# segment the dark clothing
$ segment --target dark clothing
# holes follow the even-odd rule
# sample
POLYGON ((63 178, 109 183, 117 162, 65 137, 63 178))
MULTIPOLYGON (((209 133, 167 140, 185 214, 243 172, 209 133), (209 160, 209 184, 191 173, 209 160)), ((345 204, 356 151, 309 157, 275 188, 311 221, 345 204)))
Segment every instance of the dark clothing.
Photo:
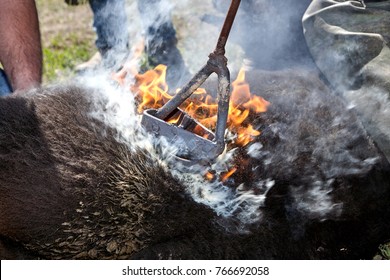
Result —
MULTIPOLYGON (((150 66, 156 66, 160 64, 168 65, 167 76, 167 81, 170 87, 175 87, 181 84, 188 74, 184 62, 180 53, 176 46, 177 45, 176 32, 171 20, 169 5, 163 0, 138 0, 137 3, 141 18, 146 41, 146 49, 150 66)), ((124 0, 88 0, 94 14, 94 26, 97 36, 96 45, 104 60, 105 66, 112 67, 120 66, 128 52, 129 34, 127 27, 127 20, 124 0)))
POLYGON ((8 81, 4 71, 0 68, 0 96, 3 96, 8 94, 12 92, 12 89, 8 81))

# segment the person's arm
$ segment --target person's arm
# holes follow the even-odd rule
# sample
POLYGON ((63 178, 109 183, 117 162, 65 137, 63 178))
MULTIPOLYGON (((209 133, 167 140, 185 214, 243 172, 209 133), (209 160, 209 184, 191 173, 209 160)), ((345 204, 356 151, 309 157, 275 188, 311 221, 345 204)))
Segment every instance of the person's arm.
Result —
POLYGON ((13 91, 22 90, 34 87, 40 85, 42 77, 42 53, 40 37, 39 24, 36 6, 34 0, 0 0, 0 61, 3 66, 7 76, 11 84, 13 91))

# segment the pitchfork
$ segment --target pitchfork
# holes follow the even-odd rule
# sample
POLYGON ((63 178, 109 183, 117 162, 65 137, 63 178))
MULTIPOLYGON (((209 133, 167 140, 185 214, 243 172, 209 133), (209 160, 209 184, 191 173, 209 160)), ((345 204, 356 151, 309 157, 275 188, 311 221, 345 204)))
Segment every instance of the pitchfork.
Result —
POLYGON ((151 109, 145 110, 142 119, 142 124, 146 130, 151 132, 157 135, 166 137, 170 142, 174 142, 178 149, 177 158, 187 166, 195 163, 208 164, 216 159, 225 150, 225 141, 224 136, 227 123, 230 97, 230 73, 227 67, 227 60, 225 56, 225 46, 235 17, 241 0, 232 0, 232 1, 219 36, 215 50, 210 54, 207 62, 195 76, 170 100, 165 105, 159 109, 151 109), (177 108, 198 89, 207 79, 212 73, 216 73, 218 77, 218 107, 217 120, 215 134, 203 126, 188 115, 177 108), (181 116, 175 125, 167 123, 165 120, 180 111, 181 116), (207 138, 204 138, 188 130, 192 129, 196 126, 202 129, 207 138))

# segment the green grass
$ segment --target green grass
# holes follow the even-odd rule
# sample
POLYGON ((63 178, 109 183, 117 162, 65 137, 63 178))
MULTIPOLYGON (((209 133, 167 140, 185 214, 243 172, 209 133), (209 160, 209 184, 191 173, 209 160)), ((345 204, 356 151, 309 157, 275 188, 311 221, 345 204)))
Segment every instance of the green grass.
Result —
POLYGON ((380 255, 381 255, 383 259, 390 260, 390 241, 389 243, 383 244, 379 246, 380 255))
POLYGON ((43 52, 44 72, 43 77, 44 83, 67 78, 74 74, 74 67, 80 63, 88 60, 96 50, 91 47, 91 42, 88 40, 84 40, 73 34, 69 34, 66 38, 59 35, 55 36, 46 47, 43 48, 43 52))

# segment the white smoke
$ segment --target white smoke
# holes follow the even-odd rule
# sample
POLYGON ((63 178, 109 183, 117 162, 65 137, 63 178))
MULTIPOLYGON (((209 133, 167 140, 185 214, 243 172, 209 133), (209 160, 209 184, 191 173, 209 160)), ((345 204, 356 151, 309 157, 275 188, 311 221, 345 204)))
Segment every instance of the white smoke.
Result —
POLYGON ((334 182, 333 178, 324 182, 322 181, 313 181, 309 189, 304 189, 303 187, 293 188, 292 189, 293 196, 294 200, 293 205, 294 209, 310 219, 325 220, 331 217, 338 217, 341 213, 343 204, 341 202, 337 203, 334 202, 331 194, 333 190, 332 185, 334 182))
MULTIPOLYGON (((265 180, 257 182, 258 187, 262 192, 255 192, 252 190, 246 190, 239 186, 236 190, 224 185, 218 178, 212 181, 206 180, 204 175, 208 168, 201 166, 195 166, 186 170, 180 169, 180 164, 175 157, 177 151, 174 146, 163 138, 156 139, 150 134, 146 133, 141 125, 141 117, 136 111, 134 95, 126 88, 119 86, 111 80, 110 75, 106 72, 102 71, 93 75, 85 75, 78 78, 78 82, 90 88, 94 92, 96 106, 96 110, 90 113, 91 117, 102 121, 110 127, 114 127, 118 132, 117 141, 126 145, 131 151, 144 150, 170 172, 181 183, 185 186, 186 190, 193 198, 197 202, 206 205, 215 211, 218 216, 225 218, 234 217, 242 222, 242 230, 245 230, 245 225, 258 221, 262 217, 259 208, 264 205, 266 197, 266 192, 273 186, 274 182, 270 180, 265 180), (102 106, 102 100, 108 101, 102 106)), ((234 157, 236 150, 233 149, 220 155, 218 159, 210 168, 214 170, 218 173, 227 171, 232 168, 234 157)))
POLYGON ((390 104, 389 93, 373 86, 372 87, 351 91, 346 91, 344 94, 345 98, 350 101, 351 106, 359 112, 366 129, 368 130, 386 156, 389 161, 390 159, 390 104))
MULTIPOLYGON (((350 123, 349 110, 345 111, 345 104, 339 103, 331 113, 331 122, 335 131, 329 134, 327 124, 318 123, 318 117, 313 113, 327 101, 321 92, 314 92, 300 100, 292 101, 287 92, 283 92, 280 97, 281 113, 291 113, 290 120, 268 125, 271 132, 279 137, 280 143, 275 145, 276 149, 271 152, 259 143, 250 144, 246 150, 251 158, 261 162, 264 167, 271 175, 263 178, 259 174, 253 181, 250 189, 242 183, 235 188, 229 187, 217 179, 209 182, 204 176, 207 169, 197 169, 197 173, 185 171, 175 168, 169 168, 171 174, 184 185, 195 201, 207 205, 222 217, 236 217, 242 222, 243 228, 247 225, 262 219, 262 210, 269 190, 277 184, 276 178, 281 174, 287 177, 301 175, 305 187, 290 186, 292 195, 294 208, 308 217, 320 220, 339 215, 343 204, 333 201, 332 192, 335 178, 339 176, 367 173, 378 159, 370 156, 358 157, 346 147, 360 136, 361 131, 354 128, 355 123, 350 123), (307 151, 309 146, 312 151, 311 157, 313 164, 298 172, 296 162, 302 152, 307 151), (302 122, 306 122, 322 133, 307 137, 306 142, 302 141, 302 122), (341 127, 351 125, 351 130, 341 127)), ((84 83, 96 88, 105 94, 109 101, 103 111, 94 112, 94 116, 120 131, 119 141, 126 143, 130 150, 140 148, 147 151, 165 166, 175 166, 175 148, 163 139, 155 139, 144 131, 140 124, 141 117, 136 114, 135 101, 127 86, 123 89, 113 84, 109 75, 105 72, 99 76, 95 75, 82 77, 84 83)), ((209 2, 188 1, 171 1, 168 5, 159 7, 167 16, 172 13, 174 21, 182 23, 179 38, 179 48, 192 73, 207 61, 207 55, 214 49, 220 28, 201 21, 200 15, 212 9, 209 2)), ((232 168, 236 150, 232 150, 221 155, 212 167, 217 173, 227 171, 232 168)), ((136 1, 133 1, 128 12, 133 17, 128 27, 132 38, 141 38, 140 25, 143 20, 150 20, 154 17, 147 19, 133 19, 137 13, 136 1)), ((235 56, 234 49, 228 49, 227 57, 233 56, 241 63, 242 50, 235 56)), ((382 117, 389 113, 384 109, 383 113, 377 113, 378 119, 389 120, 382 117)), ((364 107, 365 100, 360 101, 355 97, 356 106, 364 107)), ((281 29, 280 22, 278 21, 272 28, 281 29)), ((384 123, 382 129, 385 134, 388 123, 384 123)), ((381 100, 382 96, 378 91, 377 96, 377 101, 381 100)), ((266 14, 265 18, 272 18, 272 13, 266 14)), ((272 49, 261 49, 269 52, 273 55, 272 49)), ((285 38, 282 37, 275 41, 282 40, 285 44, 285 38)), ((251 172, 257 173, 257 165, 251 172)), ((128 77, 128 83, 134 77, 128 77)), ((250 32, 242 28, 242 32, 250 32)), ((283 13, 290 13, 285 9, 283 13)), ((154 20, 166 19, 162 17, 154 20)))

